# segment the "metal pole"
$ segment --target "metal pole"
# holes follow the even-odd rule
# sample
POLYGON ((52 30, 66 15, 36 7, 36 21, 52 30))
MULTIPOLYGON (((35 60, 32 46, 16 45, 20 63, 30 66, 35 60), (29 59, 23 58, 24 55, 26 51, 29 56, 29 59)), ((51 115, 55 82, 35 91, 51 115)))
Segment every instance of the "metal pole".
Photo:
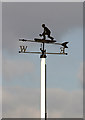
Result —
POLYGON ((45 58, 41 58, 41 118, 44 118, 45 120, 45 58))
POLYGON ((20 46, 21 51, 18 52, 21 53, 31 53, 42 54, 40 55, 41 61, 41 119, 45 118, 44 119, 46 120, 47 118, 47 105, 46 98, 47 100, 46 95, 46 86, 47 88, 46 83, 47 85, 46 80, 46 63, 45 65, 46 54, 63 54, 67 55, 67 53, 65 53, 65 48, 68 48, 67 45, 68 42, 60 43, 54 43, 57 41, 44 40, 40 39, 36 39, 34 40, 36 41, 32 40, 19 39, 19 41, 23 41, 24 43, 24 41, 33 42, 39 42, 43 44, 40 44, 44 46, 41 46, 40 50, 42 51, 40 52, 28 52, 26 51, 27 47, 26 45, 26 47, 22 46, 20 46), (63 50, 62 48, 60 53, 50 53, 46 52, 46 48, 45 50, 44 47, 45 43, 46 43, 50 44, 48 43, 53 44, 62 45, 63 46, 63 50))
POLYGON ((47 87, 46 74, 47 70, 46 72, 46 63, 45 65, 45 120, 47 120, 47 93, 46 95, 47 92, 46 87, 47 87))

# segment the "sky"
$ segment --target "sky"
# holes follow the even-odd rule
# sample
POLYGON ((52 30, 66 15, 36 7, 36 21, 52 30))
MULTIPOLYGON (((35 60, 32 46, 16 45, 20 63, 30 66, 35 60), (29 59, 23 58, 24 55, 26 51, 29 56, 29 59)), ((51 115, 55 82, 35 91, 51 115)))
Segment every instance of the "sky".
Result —
POLYGON ((1 0, 1 2, 84 2, 84 0, 1 0))
MULTIPOLYGON (((2 16, 2 11, 1 7, 2 9, 1 3, 0 1, 0 67, 1 65, 0 70, 0 116, 3 116, 2 115, 2 18, 1 20, 2 16)), ((0 117, 0 118, 1 118, 2 117, 0 117)))
MULTIPOLYGON (((2 85, 2 91, 3 97, 2 104, 3 102, 2 111, 2 117, 20 117, 39 118, 40 116, 40 59, 40 55, 18 54, 20 44, 21 45, 28 45, 28 51, 39 51, 40 47, 40 44, 30 43, 23 43, 19 42, 19 38, 33 39, 39 35, 43 30, 41 26, 44 22, 48 28, 52 31, 52 36, 59 42, 63 42, 67 41, 69 42, 67 51, 69 56, 55 55, 48 55, 46 59, 47 69, 47 99, 48 117, 51 118, 82 118, 83 114, 83 77, 82 79, 83 73, 83 3, 3 3, 2 6, 2 54, 3 52, 2 61, 2 73, 3 71, 2 78, 3 78, 2 85)), ((60 52, 59 47, 51 45, 45 45, 47 51, 60 52)))

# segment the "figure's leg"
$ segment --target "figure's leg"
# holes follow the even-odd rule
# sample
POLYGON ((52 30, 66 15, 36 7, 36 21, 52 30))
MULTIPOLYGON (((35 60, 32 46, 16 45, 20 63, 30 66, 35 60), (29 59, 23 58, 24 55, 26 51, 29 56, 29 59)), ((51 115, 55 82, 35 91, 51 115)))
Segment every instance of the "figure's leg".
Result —
POLYGON ((54 38, 49 35, 51 34, 48 34, 48 39, 49 37, 52 41, 54 38))
POLYGON ((42 34, 44 41, 46 38, 45 33, 42 34))

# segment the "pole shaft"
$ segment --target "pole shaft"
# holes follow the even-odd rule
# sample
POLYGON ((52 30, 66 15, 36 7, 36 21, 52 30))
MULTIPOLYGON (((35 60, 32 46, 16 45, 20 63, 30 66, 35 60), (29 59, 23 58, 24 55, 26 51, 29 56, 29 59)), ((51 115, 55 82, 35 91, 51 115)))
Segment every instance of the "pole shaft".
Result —
POLYGON ((43 52, 44 50, 44 42, 43 44, 43 52))
POLYGON ((47 93, 46 95, 47 91, 46 89, 47 85, 46 74, 46 63, 45 65, 45 120, 47 120, 47 93))
POLYGON ((41 58, 41 118, 45 118, 45 58, 41 58))

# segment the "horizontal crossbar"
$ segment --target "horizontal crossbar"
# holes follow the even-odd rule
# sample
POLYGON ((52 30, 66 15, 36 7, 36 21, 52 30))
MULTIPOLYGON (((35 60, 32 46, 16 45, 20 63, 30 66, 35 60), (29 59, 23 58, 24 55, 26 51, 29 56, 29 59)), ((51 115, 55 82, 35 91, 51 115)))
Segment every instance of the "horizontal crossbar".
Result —
MULTIPOLYGON (((38 54, 42 54, 42 52, 23 52, 19 51, 19 53, 25 53, 38 54)), ((67 53, 50 53, 46 52, 45 54, 54 54, 63 55, 67 55, 67 53)))
POLYGON ((67 55, 67 53, 45 53, 48 54, 56 54, 63 55, 67 55))

